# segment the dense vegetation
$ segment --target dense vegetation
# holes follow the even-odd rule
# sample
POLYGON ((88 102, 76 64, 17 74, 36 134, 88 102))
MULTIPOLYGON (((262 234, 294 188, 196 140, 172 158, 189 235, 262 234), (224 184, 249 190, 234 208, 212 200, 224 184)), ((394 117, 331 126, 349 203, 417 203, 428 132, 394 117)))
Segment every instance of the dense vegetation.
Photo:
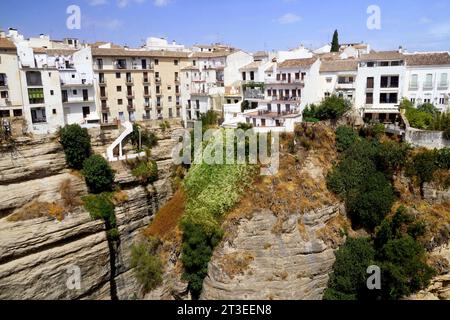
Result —
POLYGON ((133 124, 133 131, 127 138, 138 152, 142 151, 145 148, 150 149, 158 144, 158 139, 157 137, 153 132, 143 128, 137 124, 133 124))
POLYGON ((183 185, 187 198, 185 213, 180 224, 183 232, 182 259, 185 271, 183 278, 189 282, 189 288, 194 298, 199 297, 202 289, 203 280, 207 273, 207 268, 214 249, 221 239, 223 234, 220 224, 222 218, 239 200, 245 188, 249 185, 254 168, 250 165, 233 165, 221 164, 210 165, 202 163, 191 167, 184 181, 183 185))
POLYGON ((308 122, 313 122, 317 120, 336 120, 343 116, 347 112, 352 108, 350 102, 336 95, 331 96, 326 98, 318 105, 312 104, 306 107, 303 113, 303 118, 308 120, 308 122))
POLYGON ((424 226, 422 222, 416 220, 411 216, 407 214, 405 208, 400 207, 392 218, 386 218, 378 228, 373 239, 368 238, 348 239, 346 243, 336 254, 336 261, 330 276, 329 286, 324 295, 324 299, 331 300, 398 299, 411 294, 427 286, 435 271, 426 264, 426 255, 423 246, 418 239, 424 233, 424 226), (368 290, 366 283, 368 277, 367 268, 372 265, 380 266, 381 272, 381 290, 368 290))
POLYGON ((131 266, 133 269, 134 274, 139 283, 142 285, 145 292, 151 291, 162 283, 163 265, 157 253, 160 242, 155 238, 151 237, 140 243, 136 244, 131 247, 131 266))
POLYGON ((90 137, 86 128, 82 128, 77 124, 73 124, 61 128, 59 133, 60 141, 63 147, 65 154, 67 165, 71 168, 80 170, 83 166, 84 161, 90 156, 91 152, 91 144, 90 137))
POLYGON ((450 113, 440 113, 436 107, 432 104, 428 103, 423 104, 415 108, 409 100, 403 99, 401 103, 400 108, 405 109, 405 113, 408 120, 411 126, 418 129, 428 130, 443 131, 445 138, 450 140, 450 113))
POLYGON ((93 155, 84 161, 83 168, 83 175, 84 173, 86 183, 91 193, 97 194, 103 192, 107 191, 111 191, 114 181, 114 173, 109 164, 102 156, 98 155, 93 155))
MULTIPOLYGON (((400 207, 394 214, 390 215, 396 197, 393 186, 394 176, 403 171, 421 185, 434 180, 436 171, 442 170, 448 174, 450 167, 450 149, 413 151, 409 145, 395 141, 381 138, 382 134, 375 126, 361 130, 359 135, 349 127, 339 127, 336 131, 336 147, 341 152, 340 161, 330 173, 327 178, 328 187, 344 200, 353 225, 365 228, 371 236, 370 238, 348 239, 346 244, 336 253, 336 260, 324 299, 398 299, 411 294, 427 286, 435 271, 426 264, 426 252, 420 238, 426 232, 425 224, 408 213, 404 207, 400 207), (381 268, 381 290, 368 290, 366 283, 368 276, 367 267, 375 265, 381 268)), ((429 109, 426 105, 423 110, 429 109)))

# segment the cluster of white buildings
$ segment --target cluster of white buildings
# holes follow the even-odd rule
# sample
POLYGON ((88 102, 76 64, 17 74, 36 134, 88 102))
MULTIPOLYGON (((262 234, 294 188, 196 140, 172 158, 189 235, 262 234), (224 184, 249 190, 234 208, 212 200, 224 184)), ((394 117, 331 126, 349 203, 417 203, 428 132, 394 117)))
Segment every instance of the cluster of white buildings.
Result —
POLYGON ((76 39, 52 40, 46 35, 27 39, 15 29, 10 29, 8 33, 0 32, 0 118, 23 117, 28 125, 28 131, 39 134, 53 132, 63 125, 77 123, 86 127, 106 125, 113 123, 169 119, 180 119, 188 127, 210 109, 223 115, 223 127, 236 127, 241 121, 251 124, 260 131, 292 131, 295 123, 302 121, 302 112, 307 105, 320 102, 328 96, 335 94, 349 100, 363 117, 385 122, 394 120, 399 112, 399 103, 404 96, 416 105, 429 102, 444 112, 449 109, 450 56, 448 52, 409 53, 402 50, 379 52, 372 51, 369 45, 360 43, 342 45, 340 52, 331 53, 329 44, 314 51, 303 47, 287 51, 250 53, 221 44, 209 45, 195 45, 191 48, 159 38, 149 38, 144 46, 134 49, 105 42, 82 44, 76 39))

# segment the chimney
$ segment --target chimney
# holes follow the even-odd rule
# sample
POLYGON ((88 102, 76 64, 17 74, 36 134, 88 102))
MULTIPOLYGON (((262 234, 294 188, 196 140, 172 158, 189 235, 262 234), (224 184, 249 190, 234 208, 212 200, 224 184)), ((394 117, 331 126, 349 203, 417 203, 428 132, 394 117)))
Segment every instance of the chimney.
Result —
POLYGON ((399 48, 398 52, 399 50, 399 53, 403 53, 404 51, 403 47, 400 45, 399 48))

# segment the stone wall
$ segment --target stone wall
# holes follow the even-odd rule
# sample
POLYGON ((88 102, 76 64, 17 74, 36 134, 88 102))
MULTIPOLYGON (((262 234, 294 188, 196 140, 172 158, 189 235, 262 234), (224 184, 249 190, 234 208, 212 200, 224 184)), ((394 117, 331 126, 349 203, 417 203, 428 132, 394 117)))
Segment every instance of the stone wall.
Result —
POLYGON ((431 149, 441 149, 446 147, 450 147, 450 141, 443 138, 443 132, 439 131, 431 131, 421 130, 413 128, 407 128, 405 132, 405 141, 411 144, 416 147, 423 147, 431 149))

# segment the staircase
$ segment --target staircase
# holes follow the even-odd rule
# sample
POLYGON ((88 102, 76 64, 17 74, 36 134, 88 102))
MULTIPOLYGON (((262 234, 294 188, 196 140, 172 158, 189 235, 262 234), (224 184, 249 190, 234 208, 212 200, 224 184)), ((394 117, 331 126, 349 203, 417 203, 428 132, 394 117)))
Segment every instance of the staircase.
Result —
POLYGON ((146 152, 144 152, 140 154, 135 154, 124 156, 123 153, 123 142, 127 136, 131 134, 133 131, 133 126, 131 122, 127 121, 122 124, 122 125, 125 129, 113 143, 107 148, 107 152, 106 157, 108 161, 112 162, 119 161, 123 161, 123 160, 136 158, 140 156, 144 156, 146 152), (119 148, 119 156, 117 157, 114 156, 114 149, 118 146, 119 148))

